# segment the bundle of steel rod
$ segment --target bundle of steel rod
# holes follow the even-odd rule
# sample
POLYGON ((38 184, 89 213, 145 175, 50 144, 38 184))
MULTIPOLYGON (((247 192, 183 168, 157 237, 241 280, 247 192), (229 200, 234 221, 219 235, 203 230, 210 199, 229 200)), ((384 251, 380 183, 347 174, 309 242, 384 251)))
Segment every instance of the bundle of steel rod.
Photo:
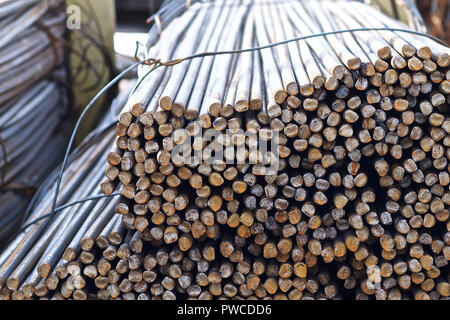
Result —
MULTIPOLYGON (((108 195, 118 188, 122 196, 116 209, 127 228, 139 231, 142 239, 165 251, 175 245, 183 252, 205 245, 220 234, 228 234, 246 250, 229 251, 250 260, 252 249, 258 259, 278 265, 279 271, 297 277, 295 265, 301 263, 302 275, 313 276, 318 268, 335 284, 336 297, 360 299, 440 299, 449 297, 448 261, 450 257, 449 228, 450 181, 449 170, 450 149, 449 84, 450 49, 422 35, 386 29, 407 27, 364 4, 355 2, 295 1, 214 1, 194 4, 165 28, 156 44, 151 35, 145 57, 167 62, 169 66, 142 66, 139 85, 119 117, 116 141, 109 155, 102 191, 108 195), (262 46, 292 38, 325 32, 329 34, 258 50, 232 54, 206 55, 181 62, 176 60, 200 52, 226 51, 262 46), (329 33, 339 29, 385 28, 381 30, 329 33), (267 140, 277 146, 263 152, 260 148, 267 140)), ((289 297, 288 290, 267 295, 273 298, 289 297)), ((222 253, 215 258, 220 263, 227 256, 222 253)))
POLYGON ((448 43, 450 40, 450 17, 449 13, 450 9, 450 2, 443 0, 423 0, 417 2, 418 8, 423 16, 426 23, 429 29, 431 34, 442 39, 448 43))
MULTIPOLYGON (((200 243, 185 251, 180 250, 177 245, 172 244, 162 247, 155 243, 143 242, 138 231, 133 232, 129 231, 122 241, 117 241, 111 235, 95 242, 95 248, 82 253, 79 262, 69 263, 65 269, 61 267, 56 274, 41 282, 40 287, 35 290, 38 297, 49 299, 73 299, 155 300, 194 299, 207 300, 215 298, 239 300, 246 299, 265 299, 269 298, 282 299, 340 299, 336 282, 331 278, 327 269, 311 268, 307 278, 305 265, 300 262, 292 266, 288 263, 279 264, 274 261, 266 261, 253 249, 249 248, 251 254, 245 258, 241 247, 245 242, 228 240, 226 234, 222 240, 200 243), (57 287, 58 282, 63 284, 57 287)), ((86 248, 88 241, 81 245, 86 248)), ((3 290, 4 298, 7 291, 3 290)), ((93 238, 90 243, 94 245, 93 238)))
MULTIPOLYGON (((67 295, 67 285, 73 288, 71 275, 76 265, 89 261, 98 250, 102 250, 105 241, 114 244, 122 243, 125 232, 119 217, 114 215, 115 199, 99 199, 82 202, 77 205, 65 206, 66 205, 100 192, 99 184, 102 176, 109 145, 114 141, 114 131, 111 126, 117 122, 117 116, 127 100, 131 88, 127 88, 116 101, 110 112, 113 118, 107 116, 95 131, 88 136, 82 146, 72 154, 62 182, 57 204, 60 209, 53 216, 49 217, 51 210, 56 181, 60 168, 46 179, 31 202, 31 206, 21 230, 3 251, 0 257, 0 299, 27 299, 57 296, 61 292, 69 298, 78 299, 85 298, 81 290, 73 289, 73 295, 67 295)), ((164 15, 166 21, 170 21, 172 14, 164 15)), ((14 204, 10 202, 10 210, 15 209, 14 204)), ((95 288, 93 281, 91 286, 95 288)))
MULTIPOLYGON (((97 129, 88 136, 83 144, 71 154, 68 165, 63 177, 57 205, 61 209, 50 216, 56 181, 60 171, 59 167, 47 178, 33 199, 31 207, 20 232, 0 255, 0 299, 29 299, 47 296, 47 292, 54 294, 58 291, 66 292, 66 282, 75 280, 78 287, 78 279, 68 278, 75 267, 93 256, 94 242, 102 248, 105 242, 117 243, 122 242, 126 232, 118 216, 113 212, 119 198, 98 198, 68 206, 70 203, 101 194, 99 184, 103 174, 104 163, 111 143, 114 139, 114 126, 118 114, 125 104, 131 89, 130 84, 114 102, 110 113, 106 115, 97 129)), ((75 290, 70 297, 77 299, 82 295, 82 291, 75 290)))
MULTIPOLYGON (((0 299, 325 299, 446 299, 449 295, 449 184, 448 49, 419 35, 389 31, 365 32, 330 35, 252 52, 196 58, 170 67, 159 67, 147 76, 150 65, 140 69, 141 82, 120 115, 114 148, 109 154, 107 133, 96 132, 72 158, 59 195, 59 205, 95 194, 103 172, 102 158, 107 158, 106 178, 100 189, 108 195, 118 188, 123 197, 82 203, 25 228, 0 257, 0 299), (254 145, 272 139, 276 147, 264 153, 254 145), (191 161, 191 150, 202 152, 200 162, 191 161)), ((161 58, 163 62, 197 52, 247 48, 298 36, 346 28, 400 25, 367 6, 350 2, 335 3, 293 2, 217 2, 195 3, 172 22, 162 19, 165 29, 157 42, 157 25, 149 33, 147 58, 161 58)), ((56 173, 43 186, 27 224, 50 212, 56 173)), ((184 3, 170 10, 183 10, 184 3)))
POLYGON ((64 147, 64 134, 56 131, 65 112, 66 101, 64 89, 58 82, 65 77, 61 66, 64 56, 62 41, 65 28, 65 13, 56 7, 64 1, 49 1, 9 0, 0 2, 0 176, 0 246, 17 227, 28 200, 41 181, 58 163, 64 147))

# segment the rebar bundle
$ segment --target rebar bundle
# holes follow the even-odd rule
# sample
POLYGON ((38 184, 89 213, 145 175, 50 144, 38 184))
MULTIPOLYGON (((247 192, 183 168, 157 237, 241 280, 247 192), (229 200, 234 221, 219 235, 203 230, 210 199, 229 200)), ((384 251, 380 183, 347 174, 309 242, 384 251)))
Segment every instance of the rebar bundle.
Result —
POLYGON ((41 181, 58 163, 64 147, 64 136, 56 131, 65 112, 66 101, 64 89, 58 81, 64 79, 64 71, 61 65, 64 59, 63 38, 65 27, 65 12, 59 7, 63 1, 2 1, 0 7, 0 178, 0 244, 17 228, 28 200, 41 181))
POLYGON ((108 149, 113 133, 95 134, 73 157, 63 177, 57 205, 73 202, 102 192, 115 197, 82 202, 35 222, 50 211, 55 175, 45 184, 25 227, 0 257, 0 298, 7 299, 261 299, 389 299, 439 300, 449 298, 450 225, 449 221, 450 185, 449 48, 412 30, 365 4, 351 1, 218 1, 193 2, 188 8, 183 0, 164 4, 150 31, 144 56, 148 63, 140 67, 136 86, 120 113, 112 150, 108 149))

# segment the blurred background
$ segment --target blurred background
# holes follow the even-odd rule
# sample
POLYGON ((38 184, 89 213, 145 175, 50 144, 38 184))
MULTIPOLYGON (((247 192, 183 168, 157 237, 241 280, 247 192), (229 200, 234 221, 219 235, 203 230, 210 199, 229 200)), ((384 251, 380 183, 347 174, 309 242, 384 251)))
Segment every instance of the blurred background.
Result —
POLYGON ((442 39, 448 44, 450 43, 450 1, 446 0, 421 0, 417 2, 417 6, 423 17, 431 34, 442 39))

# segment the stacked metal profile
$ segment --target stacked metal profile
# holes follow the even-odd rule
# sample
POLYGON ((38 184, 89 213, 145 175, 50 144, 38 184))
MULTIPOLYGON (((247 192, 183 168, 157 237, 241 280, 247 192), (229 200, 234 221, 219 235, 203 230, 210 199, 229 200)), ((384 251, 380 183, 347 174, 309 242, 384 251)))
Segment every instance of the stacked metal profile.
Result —
POLYGON ((65 142, 63 135, 57 132, 67 106, 65 89, 57 81, 64 78, 64 71, 61 67, 64 58, 63 37, 65 26, 65 10, 60 8, 64 1, 52 1, 8 0, 0 2, 0 246, 16 231, 28 201, 42 179, 47 176, 60 160, 65 142))
MULTIPOLYGON (((449 190, 450 129, 449 106, 450 49, 421 35, 388 30, 331 34, 251 52, 200 57, 168 67, 159 67, 146 77, 149 67, 142 68, 140 85, 119 118, 116 143, 108 158, 107 179, 101 186, 106 195, 119 189, 123 197, 116 210, 127 227, 141 232, 141 238, 150 242, 148 251, 157 258, 151 268, 157 277, 149 285, 151 298, 266 298, 285 299, 316 298, 439 299, 449 297, 448 261, 450 257, 449 190), (278 135, 278 150, 264 154, 259 152, 256 140, 245 131, 267 141, 278 135), (189 163, 188 159, 197 152, 204 156, 199 163, 189 163), (268 172, 265 165, 271 160, 279 166, 279 170, 268 172), (183 261, 195 262, 183 270, 183 261), (157 260, 160 250, 168 259, 157 260), (173 250, 177 251, 175 261, 169 258, 173 250), (182 155, 174 151, 181 148, 186 153, 182 155)), ((164 62, 202 52, 224 51, 261 46, 291 38, 346 29, 407 27, 364 4, 345 1, 221 1, 196 4, 167 27, 156 44, 148 48, 145 58, 158 58, 164 62)), ((119 297, 138 297, 140 290, 122 291, 119 297)), ((144 263, 137 273, 149 271, 144 263)), ((145 248, 141 260, 147 260, 145 248)))
MULTIPOLYGON (((109 239, 114 243, 122 242, 126 232, 119 218, 114 216, 114 208, 118 199, 110 198, 92 200, 65 207, 51 215, 51 208, 55 191, 56 181, 61 169, 57 168, 44 182, 35 196, 30 210, 20 231, 0 256, 0 299, 18 299, 59 296, 61 292, 64 297, 78 299, 86 299, 85 291, 80 290, 78 279, 70 276, 75 268, 91 254, 88 250, 95 249, 94 242, 103 243, 109 239), (73 289, 67 296, 68 287, 73 289)), ((117 115, 125 103, 131 89, 126 89, 114 102, 109 113, 105 116, 100 124, 70 156, 67 168, 64 173, 57 204, 60 207, 72 202, 100 194, 99 184, 101 180, 108 149, 114 138, 114 126, 117 115)))
MULTIPOLYGON (((141 66, 137 86, 120 114, 112 150, 107 151, 108 138, 100 146, 78 153, 65 177, 59 204, 96 194, 99 189, 91 184, 106 176, 100 187, 107 196, 119 189, 121 198, 88 202, 60 213, 47 223, 35 223, 22 232, 0 257, 0 298, 91 299, 448 299, 450 291, 448 265, 450 259, 449 204, 450 117, 449 112, 450 49, 421 35, 398 31, 380 30, 330 34, 249 52, 203 56, 164 67, 141 66), (258 144, 276 138, 276 148, 261 153, 258 144), (201 162, 189 162, 195 152, 202 154, 201 162), (100 153, 108 160, 105 171, 101 165, 100 153), (78 164, 76 158, 86 166, 72 174, 78 164), (71 190, 71 180, 82 185, 71 190)), ((196 2, 186 9, 184 0, 171 2, 149 32, 145 59, 156 58, 166 62, 201 52, 225 51, 261 46, 297 37, 345 29, 374 28, 408 28, 367 5, 350 1, 223 1, 196 2)), ((34 212, 29 221, 49 211, 50 197, 34 212)))

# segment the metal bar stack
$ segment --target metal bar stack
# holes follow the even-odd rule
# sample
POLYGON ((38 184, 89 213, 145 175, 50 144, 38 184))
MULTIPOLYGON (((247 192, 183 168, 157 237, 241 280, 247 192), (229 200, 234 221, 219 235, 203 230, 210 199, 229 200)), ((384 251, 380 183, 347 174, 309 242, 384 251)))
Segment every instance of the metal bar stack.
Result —
POLYGON ((66 110, 66 92, 58 80, 64 80, 64 71, 61 67, 64 57, 63 37, 65 28, 65 11, 61 7, 62 1, 26 1, 22 0, 12 1, 7 0, 0 3, 0 178, 0 246, 2 246, 11 233, 16 231, 28 201, 42 179, 49 174, 59 161, 64 147, 64 135, 58 132, 57 129, 66 110))
MULTIPOLYGON (((252 299, 408 299, 429 300, 448 299, 450 291, 448 265, 450 257, 449 230, 450 179, 449 48, 423 36, 397 31, 380 30, 330 34, 250 52, 204 56, 165 67, 141 66, 137 86, 121 111, 116 128, 116 138, 110 151, 105 144, 82 152, 65 175, 60 203, 94 194, 101 175, 101 160, 86 162, 81 156, 95 159, 102 153, 107 162, 101 189, 107 196, 120 190, 121 199, 104 201, 109 210, 67 209, 47 224, 37 223, 19 235, 0 257, 0 297, 6 299, 252 299), (78 169, 81 185, 72 193, 69 181, 80 162, 88 172, 78 169), (258 148, 266 142, 276 145, 268 150, 258 148)), ((355 28, 407 28, 367 5, 350 1, 222 1, 196 2, 186 9, 184 1, 175 1, 149 32, 145 59, 154 58, 165 62, 202 52, 226 51, 261 46, 295 37, 355 28)), ((51 192, 44 210, 35 211, 34 218, 49 211, 51 192)))
MULTIPOLYGON (((282 298, 303 297, 328 298, 340 297, 390 299, 436 299, 448 297, 449 289, 447 266, 449 258, 448 228, 449 182, 449 48, 422 36, 398 31, 379 30, 332 34, 251 52, 203 57, 156 69, 146 77, 149 67, 140 69, 141 83, 120 116, 116 143, 110 154, 102 189, 107 195, 118 187, 123 197, 116 210, 127 227, 136 230, 155 247, 167 250, 174 246, 185 252, 214 240, 230 237, 229 252, 222 252, 218 242, 212 242, 217 254, 211 264, 218 270, 226 263, 252 263, 253 258, 276 264, 278 273, 275 278, 249 270, 243 275, 255 279, 256 286, 246 285, 248 293, 237 291, 235 297, 265 297, 282 298), (261 154, 252 149, 254 142, 241 131, 258 133, 260 139, 270 140, 275 131, 279 136, 278 154, 261 154), (328 293, 315 288, 302 289, 293 286, 294 281, 308 281, 323 273, 332 285, 328 293), (276 160, 280 170, 267 173, 262 163, 268 158, 276 160), (197 150, 204 155, 200 163, 188 163, 189 156, 197 150), (173 152, 179 145, 186 149, 187 157, 173 152), (226 153, 230 144, 242 151, 226 153), (212 142, 204 137, 210 130, 214 131, 212 142), (217 159, 212 155, 224 151, 224 159, 217 159), (268 280, 274 287, 261 289, 268 280)), ((168 61, 202 52, 224 51, 265 45, 291 38, 345 29, 370 28, 407 28, 368 6, 357 2, 285 1, 215 1, 195 4, 166 28, 157 43, 148 49, 146 57, 168 61)), ((200 291, 207 296, 224 297, 224 285, 208 282, 200 291)), ((172 294, 182 297, 187 293, 177 285, 172 294)))

